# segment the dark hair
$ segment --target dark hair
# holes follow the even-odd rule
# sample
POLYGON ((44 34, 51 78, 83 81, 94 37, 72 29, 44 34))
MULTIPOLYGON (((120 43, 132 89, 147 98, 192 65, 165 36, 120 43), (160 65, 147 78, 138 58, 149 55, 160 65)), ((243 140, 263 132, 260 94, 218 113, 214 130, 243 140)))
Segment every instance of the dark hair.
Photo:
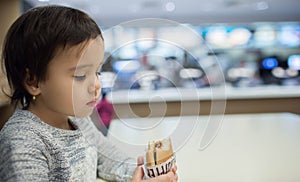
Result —
POLYGON ((20 102, 24 108, 28 107, 33 97, 25 90, 24 83, 26 76, 26 69, 29 74, 30 79, 35 78, 37 82, 46 80, 47 67, 49 63, 55 55, 58 50, 64 49, 68 46, 74 46, 93 38, 99 36, 103 39, 100 29, 94 20, 85 13, 74 8, 59 6, 44 6, 31 9, 19 17, 12 25, 8 31, 4 42, 3 51, 3 58, 6 73, 9 85, 12 91, 11 102, 16 104, 20 102))

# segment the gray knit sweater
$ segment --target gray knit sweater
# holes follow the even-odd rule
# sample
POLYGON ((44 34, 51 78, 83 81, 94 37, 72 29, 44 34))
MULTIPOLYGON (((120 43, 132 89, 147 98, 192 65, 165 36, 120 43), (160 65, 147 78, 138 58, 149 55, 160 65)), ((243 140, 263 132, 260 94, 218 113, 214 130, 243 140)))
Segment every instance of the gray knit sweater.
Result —
POLYGON ((45 123, 29 111, 17 109, 13 115, 8 121, 2 129, 0 133, 0 181, 68 181, 95 181, 97 175, 100 177, 109 181, 129 181, 135 168, 134 160, 126 157, 114 146, 110 144, 107 140, 96 128, 89 118, 79 119, 75 118, 71 118, 72 123, 77 130, 64 130, 53 127, 45 123))

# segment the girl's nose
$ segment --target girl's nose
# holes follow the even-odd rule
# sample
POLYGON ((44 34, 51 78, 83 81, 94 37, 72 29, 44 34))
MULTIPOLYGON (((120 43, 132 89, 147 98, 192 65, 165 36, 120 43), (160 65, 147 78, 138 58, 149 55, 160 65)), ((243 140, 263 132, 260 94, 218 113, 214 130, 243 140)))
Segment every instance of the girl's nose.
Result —
POLYGON ((90 93, 95 93, 95 96, 99 96, 101 87, 101 85, 100 80, 97 76, 94 80, 93 84, 90 85, 89 90, 90 93))

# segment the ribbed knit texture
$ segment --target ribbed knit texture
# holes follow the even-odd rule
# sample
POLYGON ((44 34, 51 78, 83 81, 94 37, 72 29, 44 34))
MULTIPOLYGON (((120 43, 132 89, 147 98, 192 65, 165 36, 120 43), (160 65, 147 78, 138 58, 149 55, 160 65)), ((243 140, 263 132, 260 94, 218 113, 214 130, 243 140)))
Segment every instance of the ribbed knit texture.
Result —
POLYGON ((89 118, 80 119, 76 118, 70 118, 72 123, 76 130, 64 130, 53 127, 45 123, 29 111, 17 109, 13 115, 8 121, 2 129, 0 133, 0 182, 9 181, 88 181, 95 182, 97 174, 102 178, 108 181, 130 181, 131 177, 136 166, 135 160, 127 157, 114 146, 110 144, 106 138, 99 132, 89 118))

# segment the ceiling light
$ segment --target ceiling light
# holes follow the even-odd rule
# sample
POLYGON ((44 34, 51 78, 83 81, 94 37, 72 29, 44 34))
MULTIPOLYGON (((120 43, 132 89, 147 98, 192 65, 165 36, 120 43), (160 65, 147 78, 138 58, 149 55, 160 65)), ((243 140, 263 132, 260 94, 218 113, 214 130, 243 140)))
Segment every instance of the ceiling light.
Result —
POLYGON ((256 3, 256 10, 265 10, 269 8, 269 6, 267 2, 266 1, 263 1, 256 3))
POLYGON ((287 75, 290 77, 295 77, 299 75, 297 74, 299 74, 297 70, 289 68, 286 70, 287 75))
POLYGON ((280 67, 277 67, 275 68, 271 71, 272 75, 278 78, 284 78, 285 76, 285 70, 284 69, 280 67))
POLYGON ((176 6, 175 5, 173 2, 168 2, 167 4, 166 2, 165 9, 169 12, 170 12, 174 11, 176 6))
POLYGON ((203 74, 203 72, 201 70, 193 68, 183 68, 185 69, 181 69, 179 73, 181 78, 185 79, 194 78, 200 78, 203 74))

